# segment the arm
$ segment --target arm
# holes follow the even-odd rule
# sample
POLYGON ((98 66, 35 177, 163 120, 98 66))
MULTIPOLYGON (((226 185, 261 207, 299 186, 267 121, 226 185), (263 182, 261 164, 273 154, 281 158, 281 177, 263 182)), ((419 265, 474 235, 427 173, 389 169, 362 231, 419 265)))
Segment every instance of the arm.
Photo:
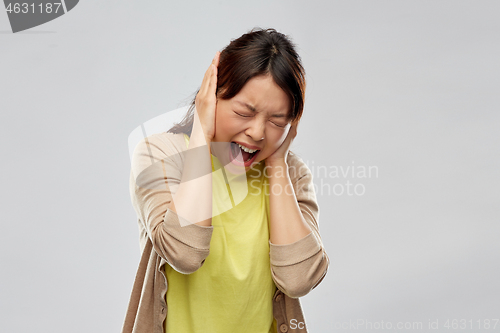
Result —
POLYGON ((272 276, 278 288, 290 297, 296 298, 306 295, 320 283, 326 275, 329 264, 329 259, 321 241, 318 225, 319 209, 313 184, 312 174, 306 164, 291 152, 285 165, 275 164, 269 168, 270 194, 269 200, 270 204, 271 231, 270 240, 270 256, 272 276), (275 194, 273 193, 273 183, 275 188, 275 194))
MULTIPOLYGON (((144 225, 155 251, 175 269, 181 273, 188 274, 197 270, 203 263, 209 253, 209 248, 213 227, 194 224, 195 221, 184 218, 184 214, 177 214, 172 208, 172 197, 175 196, 177 207, 187 207, 188 203, 194 203, 190 196, 189 190, 183 194, 184 201, 175 195, 177 188, 182 189, 187 174, 183 171, 188 169, 192 162, 196 163, 196 158, 203 159, 204 154, 197 150, 207 150, 206 146, 183 151, 181 144, 176 141, 173 133, 152 135, 144 139, 136 146, 132 159, 131 197, 133 206, 139 218, 144 225)), ((198 178, 186 183, 200 182, 206 183, 206 179, 198 178)), ((195 170, 205 170, 201 166, 195 170)), ((183 144, 185 138, 181 138, 183 144)))
POLYGON ((311 229, 302 215, 291 181, 287 163, 283 160, 267 166, 268 169, 270 192, 269 196, 271 225, 270 230, 270 242, 276 245, 281 245, 290 244, 306 236, 311 233, 311 229))
POLYGON ((210 145, 205 137, 195 108, 195 117, 188 150, 185 155, 185 160, 180 185, 172 200, 168 205, 168 209, 181 216, 189 223, 195 223, 201 226, 211 227, 212 211, 212 175, 211 152, 210 145), (195 208, 193 203, 196 203, 195 208))

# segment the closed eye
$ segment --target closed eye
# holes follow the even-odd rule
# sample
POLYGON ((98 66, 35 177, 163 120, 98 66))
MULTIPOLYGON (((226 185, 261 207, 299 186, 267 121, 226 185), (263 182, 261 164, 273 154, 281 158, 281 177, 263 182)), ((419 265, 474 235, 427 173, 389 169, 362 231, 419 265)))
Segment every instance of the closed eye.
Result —
POLYGON ((236 114, 242 117, 252 117, 250 116, 242 115, 242 114, 235 112, 236 114))
POLYGON ((273 124, 279 127, 283 127, 282 128, 286 127, 286 125, 280 125, 273 122, 273 124))
MULTIPOLYGON (((250 116, 244 115, 234 111, 236 114, 242 117, 248 118, 246 117, 252 117, 250 116)), ((287 126, 287 124, 284 125, 280 125, 276 123, 272 122, 275 125, 281 128, 283 128, 287 126)))

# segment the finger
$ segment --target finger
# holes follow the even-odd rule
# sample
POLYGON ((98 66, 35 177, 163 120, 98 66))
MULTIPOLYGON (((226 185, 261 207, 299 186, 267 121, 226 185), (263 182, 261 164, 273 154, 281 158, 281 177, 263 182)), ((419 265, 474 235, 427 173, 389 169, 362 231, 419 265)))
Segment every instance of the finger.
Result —
POLYGON ((211 63, 209 70, 209 74, 204 82, 203 92, 203 96, 207 96, 210 93, 211 89, 211 85, 213 74, 213 66, 211 63))
POLYGON ((203 79, 202 83, 200 87, 199 95, 201 96, 205 96, 208 90, 209 82, 210 84, 211 68, 212 64, 206 72, 203 79))
POLYGON ((220 52, 218 51, 217 50, 216 57, 215 55, 213 63, 217 68, 219 64, 220 55, 220 52))
POLYGON ((215 94, 216 89, 217 85, 217 69, 215 65, 214 64, 212 70, 212 75, 210 78, 210 80, 208 88, 208 93, 211 95, 209 96, 214 96, 215 94))
POLYGON ((218 51, 217 51, 212 61, 212 65, 213 64, 217 66, 218 59, 219 53, 218 51))
POLYGON ((209 85, 211 80, 211 76, 213 75, 213 72, 212 63, 213 65, 216 60, 218 61, 218 53, 220 52, 217 52, 211 63, 209 67, 205 72, 201 87, 200 88, 200 92, 202 95, 206 94, 209 85))
POLYGON ((297 131, 296 133, 296 124, 292 124, 294 125, 291 125, 289 132, 289 139, 290 141, 294 139, 296 135, 297 131))

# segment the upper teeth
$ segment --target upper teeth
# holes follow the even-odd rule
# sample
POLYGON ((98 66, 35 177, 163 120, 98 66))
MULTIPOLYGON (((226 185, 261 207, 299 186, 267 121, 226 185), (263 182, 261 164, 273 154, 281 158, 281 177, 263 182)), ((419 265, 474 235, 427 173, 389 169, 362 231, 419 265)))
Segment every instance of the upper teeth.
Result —
POLYGON ((253 153, 258 150, 255 149, 255 150, 247 148, 248 147, 243 146, 240 144, 238 144, 239 147, 246 152, 251 153, 253 153))

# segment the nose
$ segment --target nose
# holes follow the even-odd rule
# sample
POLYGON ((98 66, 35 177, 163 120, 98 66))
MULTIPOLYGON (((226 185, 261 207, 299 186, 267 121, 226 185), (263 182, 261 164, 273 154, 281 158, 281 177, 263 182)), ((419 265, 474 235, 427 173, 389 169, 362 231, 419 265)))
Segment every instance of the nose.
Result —
POLYGON ((259 120, 257 116, 250 122, 250 126, 246 129, 245 134, 252 138, 253 141, 258 142, 265 138, 265 120, 259 120))

